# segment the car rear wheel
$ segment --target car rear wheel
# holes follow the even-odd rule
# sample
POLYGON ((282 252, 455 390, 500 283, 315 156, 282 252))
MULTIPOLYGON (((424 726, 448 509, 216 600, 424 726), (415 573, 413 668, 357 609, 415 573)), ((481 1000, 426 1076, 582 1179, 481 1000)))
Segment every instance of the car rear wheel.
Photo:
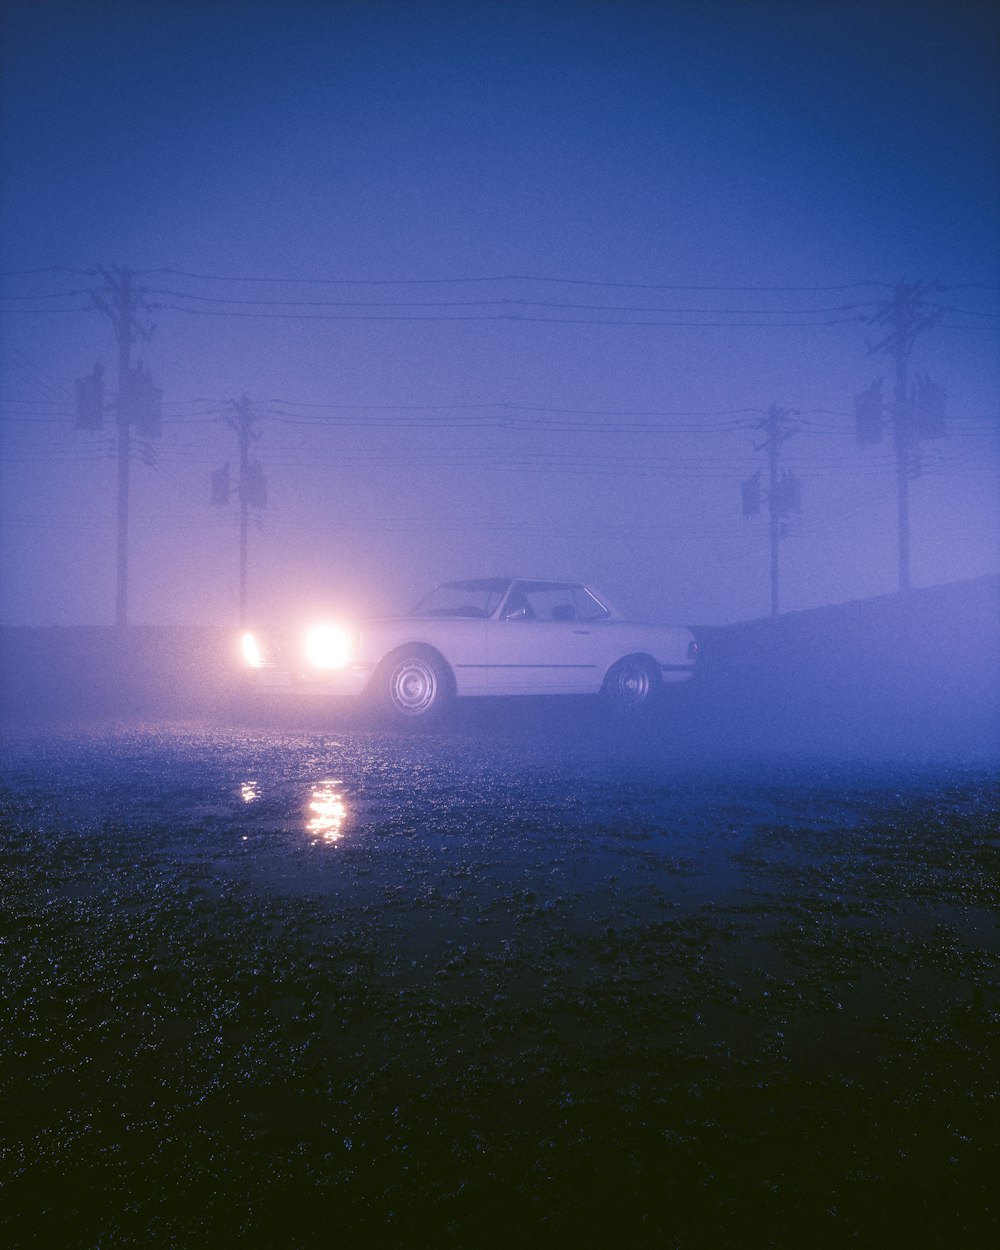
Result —
POLYGON ((385 709, 393 719, 402 722, 434 719, 439 716, 452 695, 451 675, 443 661, 432 651, 416 648, 409 648, 390 657, 386 662, 382 685, 382 701, 385 709))
POLYGON ((621 660, 613 666, 606 676, 602 692, 606 701, 615 712, 634 713, 650 708, 660 688, 660 675, 651 661, 641 656, 631 656, 621 660))

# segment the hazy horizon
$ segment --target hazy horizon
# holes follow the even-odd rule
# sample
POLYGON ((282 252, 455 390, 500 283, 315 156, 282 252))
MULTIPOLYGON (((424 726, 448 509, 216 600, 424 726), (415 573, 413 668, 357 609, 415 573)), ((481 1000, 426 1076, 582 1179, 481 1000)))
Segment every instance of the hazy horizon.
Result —
POLYGON ((210 506, 211 472, 239 465, 233 400, 251 400, 268 501, 249 529, 248 601, 254 620, 293 619, 320 606, 350 612, 402 609, 438 580, 507 573, 591 582, 636 617, 711 625, 766 616, 770 594, 767 514, 741 515, 741 483, 768 468, 761 425, 772 406, 789 414, 779 464, 801 482, 801 514, 788 514, 780 547, 780 608, 789 611, 891 593, 897 586, 896 471, 890 423, 880 444, 856 445, 854 398, 881 376, 891 399, 894 367, 880 315, 901 281, 922 284, 908 373, 946 388, 945 437, 923 440, 909 489, 913 586, 964 580, 1000 570, 1000 369, 996 333, 1000 288, 1000 17, 986 4, 685 4, 229 3, 11 2, 2 22, 0 310, 0 621, 14 625, 115 622, 117 469, 114 444, 118 357, 107 278, 126 266, 142 294, 134 352, 163 392, 162 438, 132 438, 128 619, 137 624, 233 624, 238 606, 238 505, 210 506), (101 431, 74 430, 74 385, 103 363, 106 413, 101 431))

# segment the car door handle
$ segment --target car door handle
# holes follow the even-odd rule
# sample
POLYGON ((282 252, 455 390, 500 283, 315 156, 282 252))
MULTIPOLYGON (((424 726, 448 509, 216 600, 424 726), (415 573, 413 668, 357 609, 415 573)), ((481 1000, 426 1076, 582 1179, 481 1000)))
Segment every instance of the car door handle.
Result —
POLYGON ((572 633, 579 635, 584 635, 589 636, 592 631, 586 630, 574 629, 572 633))

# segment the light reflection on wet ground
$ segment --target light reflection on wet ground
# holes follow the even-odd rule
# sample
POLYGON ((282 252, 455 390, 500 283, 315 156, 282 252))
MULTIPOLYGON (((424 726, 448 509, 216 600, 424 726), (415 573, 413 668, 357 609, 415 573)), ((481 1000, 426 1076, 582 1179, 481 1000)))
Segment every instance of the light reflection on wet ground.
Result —
POLYGON ((308 817, 305 823, 306 832, 313 838, 329 843, 338 842, 344 834, 348 811, 344 798, 342 782, 335 780, 325 780, 311 786, 308 804, 308 817))
POLYGON ((990 1165, 998 1041, 997 776, 990 768, 771 762, 710 765, 654 743, 565 734, 397 736, 367 731, 314 734, 183 727, 10 735, 3 756, 2 849, 10 880, 0 945, 9 1039, 19 1062, 2 1078, 18 1124, 3 1171, 19 1201, 0 1217, 0 1232, 79 1233, 80 1244, 148 1244, 154 1231, 191 1246, 241 1225, 263 1244, 323 1245, 324 1211, 336 1201, 341 1228, 381 1244, 480 1245, 484 1208, 496 1234, 589 1244, 604 1229, 620 1244, 739 1245, 747 1220, 773 1228, 772 1245, 874 1243, 893 1219, 912 1245, 961 1221, 968 1246, 996 1215, 990 1165), (275 1185, 296 1208, 288 1226, 279 1219, 275 1185), (59 1210, 44 1196, 59 1178, 59 1210))

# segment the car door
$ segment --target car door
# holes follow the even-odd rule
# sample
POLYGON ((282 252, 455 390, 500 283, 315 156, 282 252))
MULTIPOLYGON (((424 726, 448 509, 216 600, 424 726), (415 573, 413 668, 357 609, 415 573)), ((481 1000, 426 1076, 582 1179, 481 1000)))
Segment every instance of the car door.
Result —
POLYGON ((511 694, 587 693, 596 690, 600 683, 597 660, 597 640, 591 623, 577 619, 571 588, 555 583, 523 583, 513 585, 498 615, 488 622, 486 638, 488 685, 492 693, 511 694))

